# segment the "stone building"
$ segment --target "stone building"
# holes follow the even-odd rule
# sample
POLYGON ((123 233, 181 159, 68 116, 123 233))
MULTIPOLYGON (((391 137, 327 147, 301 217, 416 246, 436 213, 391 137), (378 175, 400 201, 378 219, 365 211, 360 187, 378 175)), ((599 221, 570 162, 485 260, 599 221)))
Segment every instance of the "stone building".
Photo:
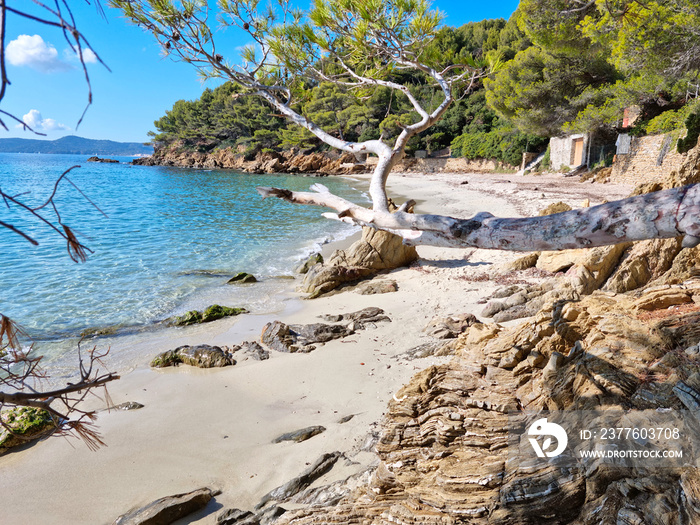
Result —
POLYGON ((572 169, 587 163, 587 159, 589 146, 589 136, 584 134, 576 134, 560 137, 552 137, 550 140, 550 165, 552 170, 559 171, 565 166, 572 169))

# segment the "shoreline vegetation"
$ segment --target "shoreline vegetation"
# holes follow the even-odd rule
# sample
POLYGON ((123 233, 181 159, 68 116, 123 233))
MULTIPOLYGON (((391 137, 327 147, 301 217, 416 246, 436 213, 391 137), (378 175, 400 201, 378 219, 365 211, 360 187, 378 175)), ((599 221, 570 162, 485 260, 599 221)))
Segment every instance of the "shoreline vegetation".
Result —
MULTIPOLYGON (((469 481, 445 486, 434 476, 414 472, 424 461, 436 462, 432 471, 458 477, 493 466, 480 448, 462 441, 462 422, 475 417, 486 425, 497 421, 513 376, 542 403, 547 393, 534 394, 543 373, 565 373, 566 365, 552 372, 553 354, 568 354, 568 335, 555 344, 548 329, 547 299, 554 301, 552 291, 568 289, 564 282, 588 283, 581 261, 549 264, 543 254, 536 266, 513 253, 418 246, 419 259, 411 265, 377 275, 369 283, 395 282, 386 293, 363 294, 360 284, 305 302, 290 288, 284 311, 261 316, 241 315, 201 325, 166 329, 123 344, 141 345, 142 363, 109 388, 113 403, 140 409, 101 411, 98 423, 107 446, 94 454, 81 445, 57 439, 44 440, 1 457, 3 472, 0 490, 12 495, 2 509, 8 520, 26 523, 89 523, 111 522, 118 516, 164 496, 187 493, 205 486, 216 496, 187 522, 212 524, 225 508, 271 514, 286 508, 278 523, 286 523, 296 515, 303 524, 395 512, 413 499, 401 491, 410 486, 436 499, 448 498, 441 515, 476 505, 469 481), (258 341, 263 326, 278 320, 290 327, 325 323, 367 308, 380 308, 391 322, 376 320, 337 339, 331 339, 306 353, 269 352, 269 359, 246 358, 236 350, 235 365, 217 369, 200 369, 185 365, 154 370, 147 365, 158 353, 189 345, 212 345, 229 350, 245 341, 258 341), (526 356, 509 356, 511 336, 534 322, 540 333, 539 345, 526 356), (307 473, 301 494, 275 490, 312 467, 315 474, 307 473), (504 348, 479 350, 487 341, 504 341, 504 348), (427 458, 400 463, 398 456, 412 457, 427 451, 427 458), (455 373, 462 387, 454 392, 448 384, 455 373), (519 375, 512 374, 540 355, 541 359, 519 375), (464 466, 457 468, 450 458, 464 455, 464 466), (313 501, 334 503, 332 507, 307 507, 313 501), (373 494, 361 505, 358 494, 373 494), (33 501, 31 515, 27 514, 26 501, 33 501), (499 324, 486 315, 500 315, 499 324)), ((421 195, 420 212, 438 211, 463 216, 482 210, 503 216, 533 215, 546 205, 578 207, 628 195, 631 187, 611 184, 580 184, 559 175, 423 174, 397 173, 388 184, 392 196, 421 195)), ((679 301, 679 289, 669 287, 671 299, 658 299, 652 309, 679 301)), ((594 259, 612 263, 612 251, 596 249, 594 259)), ((105 408, 95 398, 85 408, 105 408)), ((600 314, 606 319, 621 313, 613 310, 600 314)), ((615 301, 626 301, 627 294, 614 294, 615 301)), ((625 274, 618 268, 606 281, 625 274)), ((613 253, 624 262, 623 249, 613 253)), ((570 488, 562 483, 562 498, 570 488)), ((685 298, 696 297, 684 288, 685 298)))

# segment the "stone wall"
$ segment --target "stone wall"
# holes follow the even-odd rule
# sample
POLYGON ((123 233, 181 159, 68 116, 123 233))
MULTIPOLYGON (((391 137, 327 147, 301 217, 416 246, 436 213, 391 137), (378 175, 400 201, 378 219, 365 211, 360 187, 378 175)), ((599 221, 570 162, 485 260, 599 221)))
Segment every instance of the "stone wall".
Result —
POLYGON ((634 185, 654 182, 680 167, 684 161, 686 156, 677 152, 676 147, 676 138, 671 134, 662 134, 642 137, 632 137, 628 154, 616 154, 610 178, 611 182, 630 184, 634 185))
MULTIPOLYGON (((440 157, 442 158, 405 158, 401 161, 393 168, 392 172, 429 173, 442 172, 453 173, 477 173, 492 172, 503 167, 499 161, 484 159, 471 160, 464 158, 440 157)), ((377 157, 369 157, 366 163, 369 169, 376 165, 377 157)), ((509 167, 512 171, 515 168, 509 167)))

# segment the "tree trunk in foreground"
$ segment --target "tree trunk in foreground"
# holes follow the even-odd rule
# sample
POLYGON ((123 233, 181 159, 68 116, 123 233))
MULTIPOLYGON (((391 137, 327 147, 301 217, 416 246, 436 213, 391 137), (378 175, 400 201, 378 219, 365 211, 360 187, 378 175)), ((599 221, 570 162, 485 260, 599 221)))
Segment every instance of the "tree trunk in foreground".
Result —
POLYGON ((336 214, 325 213, 324 216, 392 232, 402 237, 407 245, 459 246, 518 251, 557 250, 611 245, 623 242, 684 236, 683 247, 693 247, 700 243, 700 183, 642 195, 600 205, 551 215, 528 218, 498 218, 487 212, 478 213, 473 218, 463 219, 440 215, 407 213, 408 202, 395 213, 367 209, 330 193, 326 187, 315 183, 311 188, 312 192, 295 192, 283 189, 261 187, 257 189, 263 198, 274 196, 294 203, 320 206, 336 210, 336 214))

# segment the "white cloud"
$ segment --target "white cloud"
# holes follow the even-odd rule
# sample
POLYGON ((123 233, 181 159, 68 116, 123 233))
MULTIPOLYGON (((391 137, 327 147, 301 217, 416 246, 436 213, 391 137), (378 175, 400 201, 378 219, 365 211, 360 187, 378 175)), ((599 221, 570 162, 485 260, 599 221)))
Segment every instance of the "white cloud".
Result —
POLYGON ((69 70, 73 67, 58 58, 58 53, 55 47, 49 43, 45 42, 40 35, 20 35, 15 39, 8 43, 6 49, 6 57, 9 63, 16 66, 27 66, 44 73, 50 73, 69 70))
MULTIPOLYGON (((59 123, 53 119, 49 118, 44 119, 39 111, 35 109, 31 109, 28 113, 24 115, 22 119, 24 123, 35 131, 51 131, 68 130, 71 128, 59 123)), ((16 128, 23 128, 22 124, 18 124, 16 128)))
POLYGON ((97 55, 90 49, 83 49, 83 58, 86 64, 87 63, 97 63, 98 59, 97 60, 97 55))
MULTIPOLYGON (((87 48, 83 48, 82 51, 83 56, 83 60, 85 64, 97 63, 98 61, 97 56, 91 49, 87 48)), ((71 62, 79 63, 79 54, 77 53, 77 49, 65 48, 64 53, 65 58, 71 62)))

